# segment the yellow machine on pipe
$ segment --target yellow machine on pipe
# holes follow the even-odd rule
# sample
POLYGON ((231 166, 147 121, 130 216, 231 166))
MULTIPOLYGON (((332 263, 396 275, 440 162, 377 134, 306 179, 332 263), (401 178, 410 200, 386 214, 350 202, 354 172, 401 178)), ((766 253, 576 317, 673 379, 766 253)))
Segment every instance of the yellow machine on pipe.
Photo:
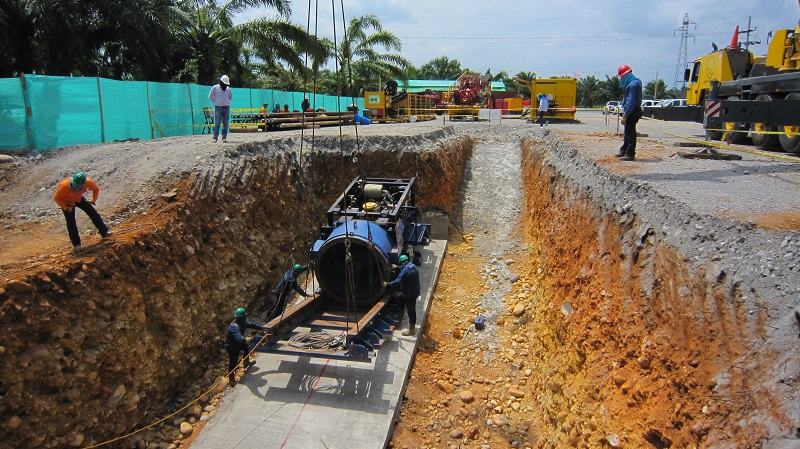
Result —
POLYGON ((435 118, 433 99, 425 95, 410 93, 403 91, 391 96, 381 91, 369 91, 365 93, 365 108, 369 110, 370 120, 379 122, 384 121, 388 122, 395 121, 416 121, 431 120, 435 118))

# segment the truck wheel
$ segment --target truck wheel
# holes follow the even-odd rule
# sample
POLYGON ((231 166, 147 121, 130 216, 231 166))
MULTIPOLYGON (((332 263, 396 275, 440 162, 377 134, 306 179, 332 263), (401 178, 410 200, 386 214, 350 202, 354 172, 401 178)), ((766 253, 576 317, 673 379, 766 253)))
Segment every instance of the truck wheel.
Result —
MULTIPOLYGON (((726 129, 726 133, 730 134, 729 142, 733 144, 739 144, 747 142, 747 126, 741 123, 729 122, 724 123, 724 128, 726 129)), ((739 101, 739 97, 732 96, 727 98, 727 100, 732 101, 739 101)))
MULTIPOLYGON (((800 153, 800 126, 784 126, 783 129, 784 134, 779 135, 779 142, 784 151, 795 153, 800 153)), ((800 100, 800 93, 792 92, 786 96, 786 100, 800 100)))
MULTIPOLYGON (((757 134, 760 132, 765 132, 776 131, 775 127, 771 127, 764 123, 753 123, 750 128, 751 132, 751 139, 756 147, 762 150, 770 150, 779 149, 780 147, 779 139, 777 134, 757 134)), ((772 96, 768 94, 761 94, 756 97, 756 101, 772 101, 772 96)))

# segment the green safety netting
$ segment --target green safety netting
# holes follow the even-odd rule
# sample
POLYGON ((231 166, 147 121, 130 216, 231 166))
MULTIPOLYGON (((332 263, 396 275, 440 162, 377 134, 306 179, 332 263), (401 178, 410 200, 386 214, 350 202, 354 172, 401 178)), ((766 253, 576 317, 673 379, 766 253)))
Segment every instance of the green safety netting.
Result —
POLYGON ((22 87, 19 79, 0 79, 0 143, 0 148, 6 148, 1 145, 6 145, 8 149, 28 147, 28 138, 26 133, 25 118, 25 104, 22 87))
MULTIPOLYGON (((0 149, 9 150, 22 148, 40 151, 66 146, 133 139, 143 140, 202 133, 207 122, 203 108, 208 108, 213 118, 213 105, 207 96, 212 86, 138 81, 120 81, 98 78, 62 77, 35 75, 25 75, 19 78, 0 79, 0 149)), ((232 87, 232 110, 242 112, 256 112, 267 102, 271 111, 275 104, 286 105, 290 111, 300 110, 304 95, 308 95, 314 109, 324 107, 328 112, 343 111, 354 99, 325 95, 232 87)), ((357 98, 354 103, 361 109, 364 105, 364 98, 357 98)))

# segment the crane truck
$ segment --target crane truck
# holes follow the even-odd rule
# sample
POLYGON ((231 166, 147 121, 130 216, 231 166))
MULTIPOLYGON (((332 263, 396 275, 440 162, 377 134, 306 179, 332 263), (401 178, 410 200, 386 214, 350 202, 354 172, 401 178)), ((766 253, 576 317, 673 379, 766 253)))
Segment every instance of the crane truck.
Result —
POLYGON ((748 135, 759 149, 774 149, 781 148, 787 152, 800 153, 800 26, 793 30, 785 29, 774 31, 766 56, 755 57, 749 50, 741 48, 738 43, 738 26, 729 46, 696 59, 691 69, 686 70, 685 79, 688 83, 686 98, 688 105, 703 108, 703 123, 709 138, 718 140, 726 135, 731 143, 739 143, 747 139, 748 135))

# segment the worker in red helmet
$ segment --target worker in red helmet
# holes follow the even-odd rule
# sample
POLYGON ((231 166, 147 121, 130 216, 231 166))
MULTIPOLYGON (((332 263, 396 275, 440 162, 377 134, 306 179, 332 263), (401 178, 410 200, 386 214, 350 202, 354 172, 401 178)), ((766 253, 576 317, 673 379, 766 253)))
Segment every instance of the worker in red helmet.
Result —
POLYGON ((623 90, 623 99, 622 103, 623 115, 620 122, 624 125, 624 138, 623 143, 616 157, 623 161, 634 161, 636 148, 636 126, 642 115, 641 103, 642 101, 642 85, 640 80, 632 73, 632 69, 627 65, 623 65, 618 68, 618 74, 620 78, 620 86, 623 90))

